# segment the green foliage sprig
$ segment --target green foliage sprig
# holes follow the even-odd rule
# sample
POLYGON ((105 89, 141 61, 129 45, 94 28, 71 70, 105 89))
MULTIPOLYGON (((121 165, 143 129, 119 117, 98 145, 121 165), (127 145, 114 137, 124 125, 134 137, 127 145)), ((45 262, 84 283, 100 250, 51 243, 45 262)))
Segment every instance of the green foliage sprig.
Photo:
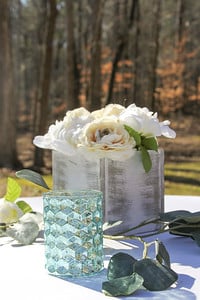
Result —
POLYGON ((10 237, 18 242, 23 245, 30 244, 34 242, 38 235, 39 231, 39 227, 38 223, 39 221, 39 217, 37 213, 37 218, 36 215, 32 218, 33 211, 30 205, 26 202, 22 200, 18 200, 21 194, 21 188, 15 179, 8 177, 7 182, 6 194, 2 199, 1 203, 0 212, 1 221, 0 228, 0 236, 5 236, 10 237), (30 213, 24 218, 26 213, 30 213))
MULTIPOLYGON (((150 242, 144 241, 144 238, 166 232, 171 234, 182 235, 189 237, 196 241, 197 245, 200 246, 200 212, 192 213, 188 211, 178 210, 160 214, 158 218, 154 218, 146 220, 124 232, 119 232, 114 235, 103 234, 105 238, 114 239, 114 240, 131 239, 139 240, 143 245, 143 254, 141 259, 137 259, 125 253, 120 252, 116 254, 110 259, 107 272, 107 276, 108 280, 102 283, 102 290, 105 295, 112 296, 127 296, 144 287, 148 290, 153 291, 160 291, 166 289, 178 280, 178 274, 171 269, 170 256, 164 245, 161 241, 157 240, 150 242), (125 235, 133 230, 151 223, 160 223, 160 228, 152 233, 138 236, 134 235, 125 235), (151 258, 148 256, 149 252, 149 248, 153 245, 155 246, 155 257, 151 258)), ((17 177, 25 179, 30 181, 47 189, 50 189, 40 174, 29 170, 22 170, 16 173, 17 177)), ((131 131, 137 142, 138 149, 144 152, 150 149, 157 151, 156 144, 157 144, 154 138, 144 138, 131 131), (145 151, 140 149, 145 149, 145 151)), ((104 232, 109 228, 120 224, 121 220, 113 224, 104 224, 104 232)), ((143 161, 144 166, 148 171, 150 164, 148 155, 143 161)))
POLYGON ((161 291, 166 289, 178 280, 178 274, 171 269, 170 258, 168 253, 163 243, 157 240, 152 242, 148 243, 141 239, 136 237, 140 241, 143 243, 144 248, 143 255, 142 259, 138 260, 126 253, 120 252, 112 256, 109 262, 107 271, 107 275, 108 281, 102 283, 102 290, 105 295, 110 296, 127 296, 133 294, 135 291, 144 287, 148 290, 153 291, 161 291), (148 258, 148 250, 151 245, 155 245, 155 258, 148 258))
MULTIPOLYGON (((111 236, 106 234, 105 233, 105 237, 113 239, 135 239, 136 235, 128 235, 128 233, 152 223, 160 225, 158 230, 157 230, 148 234, 143 234, 136 237, 145 238, 161 234, 165 232, 169 232, 171 234, 175 235, 188 237, 193 239, 200 248, 200 211, 195 212, 193 213, 189 211, 185 210, 176 210, 171 212, 162 213, 156 218, 152 218, 144 221, 139 224, 124 231, 121 231, 111 236)), ((107 225, 104 230, 106 230, 111 227, 119 225, 121 222, 119 221, 111 226, 107 225)))
POLYGON ((20 197, 21 193, 21 188, 17 181, 12 178, 8 177, 7 182, 6 193, 4 197, 5 199, 6 200, 10 202, 15 202, 16 205, 25 213, 32 211, 32 209, 29 204, 22 200, 15 201, 20 197))
MULTIPOLYGON (((167 232, 171 234, 188 237, 193 239, 200 248, 200 212, 191 213, 191 212, 184 210, 177 210, 165 213, 161 213, 159 217, 157 218, 146 220, 128 230, 112 235, 104 235, 105 238, 116 240, 133 239, 138 240, 143 243, 143 254, 142 259, 138 260, 125 253, 116 253, 110 260, 107 274, 108 280, 102 284, 102 290, 105 295, 112 296, 118 296, 122 295, 125 296, 133 294, 135 291, 144 287, 148 290, 154 291, 165 290, 178 280, 178 275, 171 269, 170 260, 170 256, 162 242, 157 240, 152 242, 147 242, 143 240, 145 238, 167 232), (140 235, 124 235, 141 227, 148 225, 151 223, 156 223, 160 224, 160 228, 153 233, 140 235), (154 244, 155 246, 155 258, 148 258, 148 248, 154 244)), ((106 224, 105 230, 122 223, 119 221, 112 225, 106 224)))
POLYGON ((24 179, 33 183, 44 188, 45 189, 50 190, 49 186, 47 184, 41 175, 41 174, 38 173, 34 171, 27 169, 23 169, 21 170, 16 172, 16 176, 19 178, 24 179))
POLYGON ((158 145, 157 141, 155 137, 146 137, 139 133, 129 126, 128 125, 124 125, 124 127, 127 131, 131 137, 133 137, 136 143, 136 149, 141 152, 142 163, 144 168, 145 172, 149 172, 151 170, 152 166, 152 164, 150 156, 148 152, 148 150, 151 150, 158 151, 158 145))

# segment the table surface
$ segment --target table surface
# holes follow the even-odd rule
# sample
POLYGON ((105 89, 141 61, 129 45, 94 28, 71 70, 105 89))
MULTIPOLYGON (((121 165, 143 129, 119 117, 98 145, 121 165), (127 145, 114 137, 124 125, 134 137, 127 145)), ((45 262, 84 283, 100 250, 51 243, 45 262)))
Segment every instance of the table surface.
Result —
MULTIPOLYGON (((144 299, 148 298, 153 299, 200 299, 200 249, 191 238, 173 236, 168 233, 164 233, 147 239, 150 241, 157 238, 163 242, 170 255, 172 269, 178 273, 179 278, 177 284, 164 291, 158 292, 152 292, 144 290, 139 290, 131 296, 114 298, 105 296, 101 291, 102 282, 106 280, 106 267, 111 256, 120 251, 126 252, 135 257, 140 258, 142 253, 142 249, 136 241, 117 241, 105 240, 105 269, 97 275, 81 279, 69 279, 65 280, 49 275, 44 268, 44 248, 43 239, 38 238, 34 244, 26 246, 22 246, 4 237, 0 238, 0 298, 7 300, 15 299, 26 300, 48 300, 52 299, 61 300, 68 299, 83 300, 114 299, 144 299)), ((181 209, 190 210, 191 212, 200 210, 200 197, 190 196, 165 196, 165 211, 181 209)), ((34 210, 38 211, 42 211, 42 200, 39 196, 35 198, 26 198, 25 201, 29 202, 34 210)))

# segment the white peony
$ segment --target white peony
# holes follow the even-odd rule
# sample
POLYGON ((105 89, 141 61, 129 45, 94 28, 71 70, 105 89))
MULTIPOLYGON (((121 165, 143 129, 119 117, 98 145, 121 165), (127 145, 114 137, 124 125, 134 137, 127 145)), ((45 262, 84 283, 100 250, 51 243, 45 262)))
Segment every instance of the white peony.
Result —
POLYGON ((54 140, 59 138, 59 136, 61 136, 64 129, 64 125, 63 121, 56 121, 55 124, 50 125, 48 132, 43 136, 36 136, 33 141, 33 143, 37 146, 41 148, 48 149, 53 149, 53 144, 54 140))
POLYGON ((176 135, 174 131, 168 127, 169 123, 166 121, 160 123, 157 116, 157 113, 152 113, 154 112, 149 111, 149 109, 145 107, 141 108, 136 106, 135 104, 132 104, 127 107, 125 111, 124 111, 120 114, 119 119, 125 124, 129 126, 139 133, 144 136, 154 137, 164 135, 168 137, 175 137, 176 135))
POLYGON ((93 117, 92 117, 90 112, 86 109, 84 107, 80 107, 80 108, 75 109, 67 112, 66 115, 63 120, 65 125, 65 128, 75 128, 84 126, 84 125, 93 120, 93 117))
POLYGON ((87 124, 84 128, 80 139, 79 150, 86 158, 91 160, 97 158, 101 158, 106 157, 115 160, 121 161, 130 158, 134 153, 135 141, 128 133, 125 129, 122 123, 120 123, 117 117, 111 116, 106 117, 97 119, 92 122, 87 124))
POLYGON ((164 120, 166 121, 160 122, 161 132, 162 135, 168 138, 175 138, 176 136, 176 135, 175 131, 168 127, 170 126, 167 125, 170 125, 170 121, 168 120, 164 120))
POLYGON ((0 201, 0 223, 6 223, 6 224, 10 223, 17 222, 22 215, 24 214, 22 210, 14 203, 6 200, 3 198, 1 198, 0 201))
POLYGON ((120 113, 124 111, 125 109, 125 107, 121 105, 117 104, 109 104, 107 105, 103 108, 99 110, 96 110, 91 113, 91 116, 95 118, 96 119, 108 116, 116 116, 116 117, 120 115, 120 113))
POLYGON ((55 150, 69 156, 75 155, 81 153, 89 160, 106 157, 115 160, 124 160, 130 158, 138 149, 134 138, 130 135, 123 125, 127 125, 136 131, 140 135, 146 137, 153 137, 155 138, 162 135, 169 138, 175 138, 176 134, 173 130, 169 128, 170 122, 168 121, 159 122, 157 114, 150 111, 145 107, 141 108, 133 104, 129 105, 126 109, 124 106, 117 104, 110 104, 102 108, 91 113, 83 107, 78 108, 67 112, 66 115, 62 121, 56 121, 55 124, 51 125, 47 133, 43 136, 36 136, 33 141, 33 142, 37 147, 55 150))
POLYGON ((55 124, 50 126, 48 132, 43 136, 36 136, 33 141, 35 145, 41 148, 56 150, 57 151, 70 156, 76 154, 77 149, 77 145, 79 141, 79 137, 83 128, 85 124, 92 121, 93 119, 90 114, 85 108, 81 107, 82 108, 75 109, 67 112, 65 117, 64 117, 63 121, 56 121, 55 124))

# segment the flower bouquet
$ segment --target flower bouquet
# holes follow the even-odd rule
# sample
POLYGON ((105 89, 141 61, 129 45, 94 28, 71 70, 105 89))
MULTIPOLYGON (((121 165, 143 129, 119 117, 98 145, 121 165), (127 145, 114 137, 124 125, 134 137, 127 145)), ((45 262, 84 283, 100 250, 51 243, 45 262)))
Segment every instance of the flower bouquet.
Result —
POLYGON ((126 108, 118 104, 110 104, 101 109, 91 112, 82 107, 67 112, 66 115, 62 121, 57 121, 49 127, 48 133, 43 136, 36 136, 33 142, 37 147, 55 150, 68 156, 72 156, 82 154, 86 160, 93 160, 103 158, 108 158, 113 160, 122 161, 126 160, 134 156, 138 150, 141 152, 143 167, 147 173, 151 168, 151 160, 147 150, 158 150, 157 137, 162 135, 169 138, 175 138, 176 134, 169 126, 170 122, 167 120, 160 123, 157 117, 157 113, 150 112, 147 108, 143 108, 137 107, 134 103, 126 108))
MULTIPOLYGON (((163 169, 164 161, 164 154, 162 149, 159 149, 157 138, 161 135, 170 138, 175 138, 175 132, 169 127, 170 123, 168 120, 160 122, 156 113, 151 112, 146 108, 141 108, 132 103, 127 108, 118 104, 110 104, 101 109, 91 112, 82 107, 67 112, 63 120, 54 122, 55 124, 50 125, 48 132, 43 136, 35 136, 33 143, 39 147, 53 150, 53 162, 52 166, 53 172, 53 189, 60 189, 74 190, 83 189, 93 189, 102 190, 104 194, 104 221, 110 223, 121 221, 121 225, 113 230, 121 231, 125 231, 146 219, 156 217, 159 213, 163 211, 164 183, 163 169)), ((149 231, 155 228, 148 228, 149 231)))

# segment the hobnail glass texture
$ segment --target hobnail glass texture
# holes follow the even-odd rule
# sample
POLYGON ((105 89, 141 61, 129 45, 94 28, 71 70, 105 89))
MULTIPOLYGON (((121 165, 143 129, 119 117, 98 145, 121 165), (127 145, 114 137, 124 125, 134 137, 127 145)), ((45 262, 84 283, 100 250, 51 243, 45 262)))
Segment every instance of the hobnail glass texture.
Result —
POLYGON ((74 191, 70 192, 54 191, 43 194, 44 216, 44 228, 45 250, 45 266, 49 273, 59 276, 76 277, 86 276, 95 274, 103 269, 103 241, 102 218, 102 194, 100 191, 89 190, 85 191, 74 191))

